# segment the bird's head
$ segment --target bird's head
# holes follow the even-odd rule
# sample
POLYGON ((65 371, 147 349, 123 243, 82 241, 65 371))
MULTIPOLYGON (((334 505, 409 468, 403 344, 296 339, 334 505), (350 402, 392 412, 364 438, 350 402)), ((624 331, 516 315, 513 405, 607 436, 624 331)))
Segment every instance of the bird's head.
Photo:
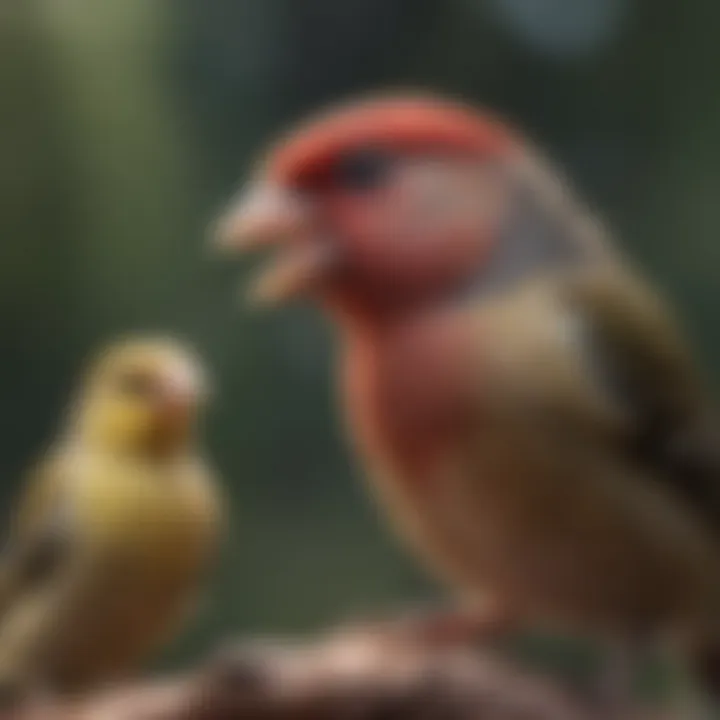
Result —
POLYGON ((82 439, 106 450, 164 456, 183 450, 192 438, 196 420, 206 395, 206 379, 199 362, 189 350, 171 339, 134 338, 120 341, 103 350, 91 365, 74 406, 76 420, 74 427, 82 439))
POLYGON ((497 237, 508 207, 508 184, 504 169, 510 159, 519 155, 519 143, 505 125, 483 113, 446 100, 420 96, 392 96, 360 101, 326 112, 291 132, 267 153, 247 188, 219 222, 216 239, 229 251, 274 247, 274 259, 253 287, 255 296, 265 301, 276 301, 307 294, 353 313, 388 313, 402 306, 429 300, 478 271, 497 237))

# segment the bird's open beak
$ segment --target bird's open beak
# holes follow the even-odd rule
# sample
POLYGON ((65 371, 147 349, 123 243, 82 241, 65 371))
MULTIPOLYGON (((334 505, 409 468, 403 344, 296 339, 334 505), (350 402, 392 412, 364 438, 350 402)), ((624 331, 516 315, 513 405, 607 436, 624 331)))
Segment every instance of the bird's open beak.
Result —
POLYGON ((249 188, 220 220, 215 229, 213 240, 217 247, 226 252, 245 252, 269 248, 275 249, 274 258, 251 285, 249 295, 255 301, 272 304, 297 296, 315 287, 325 278, 335 265, 336 254, 332 243, 314 233, 310 207, 284 188, 268 184, 260 184, 249 188))

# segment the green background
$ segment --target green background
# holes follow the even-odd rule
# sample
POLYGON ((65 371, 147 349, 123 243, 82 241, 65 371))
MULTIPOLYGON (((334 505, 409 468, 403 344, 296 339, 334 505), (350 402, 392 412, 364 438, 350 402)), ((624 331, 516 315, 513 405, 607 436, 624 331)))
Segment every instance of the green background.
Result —
POLYGON ((258 149, 287 123, 321 104, 364 89, 403 85, 444 90, 499 109, 548 149, 620 234, 626 247, 673 297, 710 369, 720 360, 720 331, 716 317, 720 214, 720 94, 718 90, 720 5, 712 0, 536 0, 302 0, 29 0, 0 4, 0 322, 2 329, 0 392, 0 498, 7 509, 25 467, 50 439, 85 354, 118 333, 134 329, 171 331, 194 342, 206 359, 219 391, 206 424, 207 445, 233 500, 233 526, 216 584, 197 622, 165 657, 176 663, 225 635, 307 628, 435 594, 433 586, 397 545, 367 497, 340 431, 332 385, 332 332, 311 308, 295 307, 271 314, 251 314, 239 301, 239 285, 251 264, 219 262, 204 246, 207 223, 237 187, 258 149))

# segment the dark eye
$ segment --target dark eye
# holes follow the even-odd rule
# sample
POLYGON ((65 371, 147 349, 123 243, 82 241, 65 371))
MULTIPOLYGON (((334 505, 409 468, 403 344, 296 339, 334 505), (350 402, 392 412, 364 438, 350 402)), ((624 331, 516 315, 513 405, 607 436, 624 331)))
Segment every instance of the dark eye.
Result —
POLYGON ((335 167, 335 181, 341 188, 357 191, 364 191, 374 189, 383 182, 390 168, 392 160, 389 154, 377 149, 365 149, 350 153, 340 158, 335 167))
POLYGON ((134 372, 128 372, 123 374, 118 377, 117 386, 121 393, 136 397, 151 397, 154 393, 156 389, 156 383, 154 378, 148 374, 136 371, 134 372))

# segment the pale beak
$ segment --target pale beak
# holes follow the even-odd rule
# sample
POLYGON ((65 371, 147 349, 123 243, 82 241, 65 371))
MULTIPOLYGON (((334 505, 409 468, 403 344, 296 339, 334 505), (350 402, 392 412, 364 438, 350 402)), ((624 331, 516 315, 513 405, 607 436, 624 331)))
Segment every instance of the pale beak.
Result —
POLYGON ((221 218, 215 227, 213 242, 219 249, 229 252, 244 252, 265 248, 276 248, 275 256, 268 267, 262 271, 250 287, 249 294, 254 301, 271 304, 296 296, 316 286, 335 265, 337 255, 333 243, 315 233, 311 206, 280 186, 265 183, 249 187, 221 218))
POLYGON ((301 201, 284 189, 267 183, 252 185, 235 200, 231 204, 229 210, 222 215, 214 230, 214 244, 222 250, 233 251, 245 251, 279 243, 300 232, 306 222, 307 212, 301 201))
POLYGON ((177 365, 169 368, 162 380, 162 388, 159 400, 160 406, 164 415, 177 418, 187 416, 197 404, 203 394, 203 383, 194 367, 179 362, 177 365))

